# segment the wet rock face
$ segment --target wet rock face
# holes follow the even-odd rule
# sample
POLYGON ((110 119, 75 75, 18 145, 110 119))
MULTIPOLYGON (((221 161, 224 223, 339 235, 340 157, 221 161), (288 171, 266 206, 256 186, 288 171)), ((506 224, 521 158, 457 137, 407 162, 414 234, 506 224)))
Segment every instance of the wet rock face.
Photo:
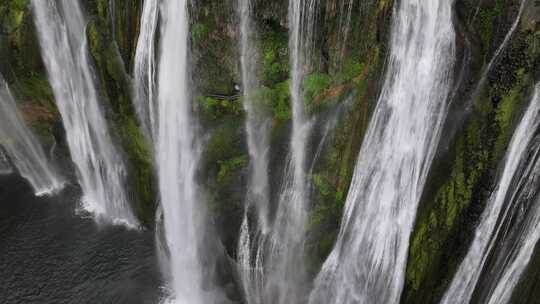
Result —
POLYGON ((466 39, 470 42, 472 51, 470 61, 471 67, 478 67, 465 82, 454 103, 471 105, 470 111, 457 113, 465 113, 463 123, 459 123, 455 135, 447 145, 449 149, 440 151, 418 213, 415 230, 411 238, 406 286, 403 297, 403 303, 433 303, 439 300, 467 250, 486 200, 492 191, 497 170, 512 134, 530 94, 530 89, 537 79, 535 66, 540 54, 535 46, 538 39, 535 33, 540 27, 531 25, 530 7, 524 10, 525 14, 512 38, 488 72, 484 70, 512 26, 519 10, 520 2, 484 1, 479 6, 477 1, 456 1, 457 21, 465 34, 460 40, 466 39), (478 88, 478 84, 483 74, 488 78, 484 84, 478 88), (477 96, 471 93, 478 89, 477 96))

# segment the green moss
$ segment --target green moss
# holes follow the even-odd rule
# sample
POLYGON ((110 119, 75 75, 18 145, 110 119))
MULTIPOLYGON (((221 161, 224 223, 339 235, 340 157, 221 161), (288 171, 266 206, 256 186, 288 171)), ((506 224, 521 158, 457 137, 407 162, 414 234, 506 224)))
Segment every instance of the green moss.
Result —
POLYGON ((320 94, 329 87, 332 81, 331 77, 329 75, 320 73, 315 73, 313 74, 307 75, 303 81, 303 89, 304 95, 307 100, 312 100, 316 96, 320 94))
POLYGON ((290 92, 290 85, 289 81, 285 81, 278 84, 271 88, 264 86, 259 88, 254 91, 252 100, 257 106, 262 108, 266 113, 272 113, 274 119, 283 121, 291 119, 290 92))
POLYGON ((28 0, 3 0, 7 2, 5 2, 0 4, 0 33, 9 34, 14 32, 21 26, 25 12, 25 10, 29 2, 28 0))
POLYGON ((483 7, 481 6, 475 19, 475 26, 481 38, 484 51, 484 53, 486 59, 495 33, 495 27, 497 23, 497 17, 504 15, 504 4, 501 0, 496 0, 494 6, 490 7, 483 7))
MULTIPOLYGON (((489 74, 487 83, 481 95, 475 101, 473 110, 462 129, 458 131, 456 139, 450 144, 451 150, 432 170, 434 182, 426 188, 431 192, 426 196, 420 207, 411 241, 406 278, 406 285, 403 303, 426 303, 436 302, 440 297, 467 250, 474 232, 475 226, 496 181, 495 176, 508 147, 509 142, 524 109, 523 105, 530 100, 529 90, 532 85, 531 74, 533 70, 531 64, 537 55, 534 45, 531 41, 533 32, 517 31, 507 48, 489 74)), ((508 4, 499 0, 481 6, 477 17, 472 25, 479 34, 482 41, 482 49, 476 60, 479 66, 490 57, 496 37, 506 33, 507 28, 501 25, 506 21, 507 10, 501 9, 508 4)), ((476 3, 469 8, 473 14, 476 10, 476 3)), ((514 8, 519 2, 513 2, 514 8)))
POLYGON ((197 86, 200 92, 204 94, 219 94, 228 95, 233 93, 233 85, 238 82, 238 47, 228 23, 230 19, 229 10, 229 3, 223 2, 206 2, 197 2, 196 9, 193 10, 192 20, 191 37, 192 61, 194 69, 192 75, 197 86))
POLYGON ((283 120, 290 119, 291 115, 290 94, 290 83, 287 81, 277 84, 274 90, 275 97, 274 102, 273 111, 275 119, 283 120))
POLYGON ((333 190, 330 184, 325 177, 320 174, 315 174, 313 177, 313 184, 317 190, 324 197, 326 197, 332 194, 332 190, 333 190))
POLYGON ((41 139, 51 139, 52 142, 52 125, 50 122, 41 120, 37 120, 32 122, 30 126, 36 135, 41 139))
POLYGON ((491 36, 493 31, 493 26, 496 16, 497 18, 497 13, 495 10, 491 10, 481 9, 478 14, 478 27, 477 25, 483 44, 488 47, 491 40, 491 36))
POLYGON ((218 161, 219 169, 218 173, 217 178, 218 183, 222 183, 235 174, 236 174, 238 170, 244 168, 247 163, 247 156, 238 156, 233 158, 222 161, 218 161))
MULTIPOLYGON (((316 273, 322 263, 331 251, 338 233, 346 196, 351 180, 358 151, 369 120, 370 112, 368 101, 372 101, 376 96, 376 90, 369 91, 370 86, 377 77, 370 77, 368 72, 365 77, 357 83, 349 83, 345 86, 341 84, 332 84, 323 90, 329 92, 334 101, 342 99, 345 95, 355 99, 354 107, 339 118, 339 122, 332 134, 332 140, 322 154, 322 159, 320 165, 314 172, 311 183, 314 188, 313 206, 310 212, 307 230, 309 235, 307 245, 311 253, 308 257, 308 263, 309 271, 316 273)), ((321 104, 331 104, 331 98, 316 101, 321 104)), ((328 82, 327 76, 325 80, 320 82, 323 88, 328 82)), ((378 65, 372 65, 373 69, 377 69, 378 65)), ((318 90, 318 95, 324 95, 319 92, 323 89, 318 90)), ((323 98, 318 96, 314 99, 323 98)))
POLYGON ((105 56, 108 60, 106 62, 106 67, 108 74, 112 77, 115 82, 120 84, 125 87, 129 86, 128 82, 129 82, 127 73, 125 69, 124 63, 121 57, 116 44, 112 43, 107 46, 105 50, 105 56))
POLYGON ((235 248, 237 243, 238 231, 240 223, 238 219, 242 217, 243 207, 243 200, 245 193, 245 181, 244 172, 247 172, 248 159, 244 145, 243 119, 239 119, 232 116, 229 116, 224 119, 220 120, 217 125, 212 126, 208 143, 205 146, 206 150, 202 158, 202 172, 205 188, 208 194, 207 198, 210 214, 223 239, 223 243, 229 248, 235 248))
POLYGON ((495 114, 495 127, 501 130, 501 135, 498 139, 495 145, 495 153, 498 155, 502 155, 509 140, 512 135, 513 131, 510 127, 515 124, 520 115, 521 111, 520 105, 522 105, 524 100, 528 99, 527 95, 524 93, 528 85, 527 76, 523 74, 523 70, 518 70, 515 86, 509 90, 507 94, 503 96, 496 109, 495 114))
POLYGON ((259 78, 265 85, 269 85, 280 82, 288 77, 289 69, 288 46, 288 37, 287 32, 276 24, 268 24, 263 30, 261 34, 261 39, 259 44, 259 48, 261 55, 261 73, 259 78))
POLYGON ((27 6, 28 5, 30 0, 11 0, 11 6, 13 9, 20 10, 24 10, 27 6))
POLYGON ((197 44, 205 40, 208 36, 210 32, 210 28, 209 28, 208 24, 202 23, 197 23, 192 26, 191 33, 193 43, 197 44))
MULTIPOLYGON (((466 127, 452 145, 452 157, 450 170, 434 168, 434 172, 449 172, 447 179, 438 188, 428 207, 420 210, 411 240, 406 278, 407 291, 405 303, 416 303, 415 299, 426 297, 426 304, 431 301, 429 297, 437 298, 444 290, 444 282, 458 265, 470 239, 474 223, 470 218, 474 214, 480 214, 476 210, 481 209, 491 188, 497 165, 504 154, 520 113, 521 104, 526 81, 518 80, 508 94, 504 95, 496 107, 488 106, 494 98, 490 96, 482 96, 475 106, 474 112, 466 123, 466 127)), ((519 79, 526 79, 518 70, 519 79)))
POLYGON ((3 32, 10 33, 15 31, 20 25, 23 19, 24 12, 22 11, 10 10, 2 21, 3 21, 2 24, 3 32))
POLYGON ((138 198, 139 203, 135 205, 136 214, 143 223, 148 224, 153 221, 153 213, 156 207, 154 201, 155 190, 152 182, 154 173, 153 174, 151 159, 151 151, 145 138, 142 134, 133 118, 126 117, 119 125, 121 126, 121 136, 124 148, 127 152, 131 173, 132 187, 138 198))
POLYGON ((334 78, 334 82, 339 83, 343 83, 348 82, 352 80, 356 77, 361 74, 361 72, 364 68, 364 64, 353 59, 348 59, 350 60, 347 60, 342 69, 334 78))
MULTIPOLYGON (((111 133, 120 141, 122 150, 126 155, 128 171, 128 179, 134 203, 134 209, 142 223, 149 225, 153 221, 155 208, 155 180, 153 172, 151 151, 142 132, 138 127, 136 116, 132 101, 132 94, 131 79, 127 72, 125 63, 118 45, 117 40, 126 45, 129 40, 125 37, 119 37, 123 30, 115 34, 111 32, 114 27, 112 23, 130 24, 130 20, 123 20, 124 15, 120 14, 111 22, 111 13, 108 0, 97 0, 94 9, 87 27, 86 31, 90 53, 94 60, 99 81, 98 90, 102 100, 111 133)), ((128 10, 122 11, 127 14, 128 10)), ((129 46, 125 45, 127 51, 129 46)))
POLYGON ((218 117, 219 104, 220 104, 218 100, 211 97, 199 96, 195 99, 205 115, 213 119, 217 119, 218 117))
MULTIPOLYGON (((486 138, 498 135, 485 127, 489 116, 481 116, 478 111, 469 121, 465 130, 453 145, 453 156, 449 176, 445 183, 439 188, 434 196, 432 206, 419 215, 414 232, 411 239, 411 245, 409 249, 410 255, 406 278, 407 285, 411 289, 407 292, 419 292, 425 288, 424 284, 435 284, 443 273, 432 273, 433 269, 437 267, 438 263, 444 262, 446 253, 449 248, 442 249, 446 246, 450 246, 447 242, 448 238, 455 233, 463 215, 474 199, 474 195, 478 195, 482 183, 487 181, 483 177, 488 174, 489 164, 493 162, 493 155, 490 153, 491 149, 485 144, 486 138)), ((433 296, 436 292, 429 295, 433 296)))
POLYGON ((11 87, 16 95, 16 99, 23 102, 28 102, 38 104, 45 107, 53 113, 57 113, 57 109, 54 100, 54 96, 52 90, 48 81, 45 75, 39 74, 34 74, 26 77, 17 79, 17 81, 13 83, 11 87))
POLYGON ((501 129, 506 129, 512 120, 514 111, 514 107, 516 100, 517 95, 518 97, 519 91, 517 90, 512 90, 510 94, 504 97, 497 110, 495 120, 501 129))
POLYGON ((240 116, 243 112, 243 107, 242 102, 239 98, 229 99, 227 98, 221 99, 205 96, 198 96, 196 99, 197 104, 206 118, 212 121, 223 119, 227 116, 240 116))
POLYGON ((243 121, 239 120, 229 119, 230 120, 225 120, 213 128, 210 139, 206 147, 206 151, 204 159, 211 170, 216 172, 216 179, 220 166, 218 163, 243 156, 244 152, 242 149, 242 129, 243 121))
POLYGON ((536 58, 540 53, 540 30, 537 30, 534 34, 527 37, 527 44, 529 47, 528 53, 530 58, 536 58))

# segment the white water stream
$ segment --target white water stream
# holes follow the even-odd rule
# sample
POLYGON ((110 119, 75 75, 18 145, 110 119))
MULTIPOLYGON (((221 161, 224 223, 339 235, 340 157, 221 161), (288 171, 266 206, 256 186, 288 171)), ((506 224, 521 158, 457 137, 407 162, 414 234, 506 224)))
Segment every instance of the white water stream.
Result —
POLYGON ((24 120, 19 111, 7 83, 0 74, 0 148, 4 148, 0 153, 0 174, 11 172, 10 164, 6 156, 3 152, 4 150, 11 161, 17 170, 32 186, 36 195, 40 195, 52 193, 62 188, 64 184, 64 180, 59 174, 57 170, 47 157, 37 139, 26 125, 24 120))
MULTIPOLYGON (((519 206, 512 206, 514 199, 522 188, 513 183, 515 179, 527 181, 528 175, 520 174, 520 162, 527 157, 527 150, 540 124, 540 85, 538 85, 531 102, 512 138, 505 159, 504 167, 495 191, 491 195, 476 231, 474 240, 452 281, 441 302, 446 304, 455 303, 469 303, 477 286, 480 277, 488 259, 497 241, 498 236, 502 230, 502 225, 510 210, 519 206)), ((534 247, 540 236, 540 230, 537 226, 540 218, 540 210, 537 205, 532 211, 531 220, 526 223, 518 244, 506 258, 514 258, 497 268, 501 272, 499 282, 492 291, 485 303, 507 303, 510 298, 512 291, 532 254, 534 247)))
POLYGON ((155 65, 156 55, 155 47, 156 39, 156 32, 159 16, 159 6, 158 1, 144 1, 144 5, 142 13, 140 31, 137 44, 134 67, 134 105, 142 128, 149 140, 154 140, 157 131, 156 90, 156 63, 155 65))
POLYGON ((306 278, 304 260, 305 229, 308 209, 308 184, 306 170, 307 165, 306 150, 311 133, 312 125, 305 112, 302 84, 304 78, 309 71, 314 53, 315 28, 319 6, 319 0, 290 0, 288 13, 289 27, 289 40, 291 81, 292 131, 290 142, 290 149, 282 182, 277 209, 272 229, 266 244, 266 250, 264 255, 265 275, 265 291, 263 303, 273 303, 282 304, 303 302, 306 291, 306 278))
POLYGON ((189 26, 188 0, 165 0, 160 3, 161 28, 159 50, 157 105, 156 160, 159 182, 159 190, 163 216, 164 230, 167 252, 160 256, 166 256, 164 268, 169 270, 171 295, 167 302, 181 304, 200 304, 213 303, 212 295, 203 288, 208 282, 202 259, 205 253, 201 251, 204 233, 202 200, 200 196, 195 174, 198 167, 201 151, 196 135, 196 121, 193 117, 189 84, 189 66, 188 62, 189 48, 188 38, 189 26))
POLYGON ((335 245, 316 280, 315 287, 310 296, 310 304, 328 304, 377 303, 386 304, 399 302, 404 280, 410 234, 412 230, 417 208, 439 139, 448 108, 448 99, 455 59, 455 34, 452 22, 452 11, 453 1, 443 0, 403 0, 395 3, 389 59, 385 83, 359 154, 351 186, 348 194, 340 231, 335 245))
POLYGON ((263 281, 263 274, 260 255, 262 248, 257 247, 260 240, 265 238, 270 229, 268 216, 269 200, 269 187, 268 166, 270 119, 266 113, 259 107, 253 99, 255 90, 258 86, 258 50, 256 45, 255 24, 252 19, 253 0, 238 0, 238 14, 240 18, 240 42, 243 100, 244 108, 246 112, 246 123, 245 123, 250 161, 250 172, 245 205, 244 217, 242 221, 238 247, 238 257, 239 269, 245 296, 248 303, 260 303, 263 281), (250 221, 250 212, 255 214, 254 221, 250 221))
POLYGON ((130 226, 138 226, 138 222, 132 213, 126 192, 126 169, 122 157, 109 133, 108 124, 102 111, 87 48, 85 17, 77 0, 33 0, 31 2, 43 58, 66 133, 72 160, 76 166, 77 174, 83 193, 82 204, 84 209, 94 214, 98 220, 104 219, 116 223, 121 223, 130 226))

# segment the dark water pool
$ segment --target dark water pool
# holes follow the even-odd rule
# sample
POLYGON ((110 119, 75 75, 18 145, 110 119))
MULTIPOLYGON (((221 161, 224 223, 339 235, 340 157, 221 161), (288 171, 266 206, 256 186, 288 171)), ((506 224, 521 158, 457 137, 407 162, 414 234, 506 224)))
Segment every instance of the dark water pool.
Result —
POLYGON ((79 194, 75 189, 68 189, 54 197, 35 197, 27 184, 16 176, 0 176, 0 303, 16 304, 21 303, 90 303, 94 304, 109 303, 155 303, 159 302, 161 281, 155 253, 153 235, 151 231, 133 231, 117 226, 99 226, 92 220, 75 214, 76 204, 79 194))

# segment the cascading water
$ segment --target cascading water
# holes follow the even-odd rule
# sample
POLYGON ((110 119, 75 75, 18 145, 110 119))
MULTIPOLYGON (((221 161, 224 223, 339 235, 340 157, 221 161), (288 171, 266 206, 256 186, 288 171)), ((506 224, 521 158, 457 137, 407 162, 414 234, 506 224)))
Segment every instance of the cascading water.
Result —
MULTIPOLYGON (((15 102, 6 82, 0 74, 0 148, 3 148, 18 171, 32 186, 36 194, 40 195, 54 192, 60 189, 63 185, 64 181, 58 173, 56 168, 50 163, 38 141, 26 125, 18 110, 15 102)), ((5 155, 0 150, 0 173, 5 172, 10 172, 9 162, 5 155)))
POLYGON ((351 29, 350 27, 354 2, 353 0, 342 0, 340 4, 340 21, 339 29, 340 33, 339 50, 339 64, 341 64, 341 60, 344 56, 348 40, 349 34, 351 29))
POLYGON ((10 163, 8 158, 5 154, 1 148, 0 151, 0 175, 10 174, 13 173, 13 169, 10 163))
POLYGON ((478 96, 490 72, 493 67, 498 61, 500 56, 508 45, 521 20, 525 7, 527 3, 527 0, 521 0, 521 1, 518 13, 510 29, 505 36, 502 43, 499 46, 493 55, 492 59, 490 60, 488 64, 483 71, 482 75, 473 93, 473 101, 477 95, 478 96))
POLYGON ((534 140, 533 159, 526 169, 525 175, 520 178, 518 185, 524 188, 516 199, 517 203, 512 202, 511 206, 519 205, 512 210, 512 216, 518 219, 510 226, 506 226, 507 231, 502 242, 502 249, 497 254, 497 259, 490 274, 489 288, 482 289, 485 294, 484 299, 484 303, 495 304, 502 304, 511 302, 512 293, 518 284, 532 257, 536 246, 540 237, 540 201, 538 197, 538 193, 540 177, 540 141, 537 134, 534 140))
POLYGON ((252 251, 260 252, 261 248, 256 246, 259 238, 264 239, 269 229, 268 219, 269 191, 268 168, 269 138, 270 118, 254 103, 253 94, 258 85, 257 74, 258 53, 255 43, 255 33, 252 29, 255 25, 252 20, 252 0, 238 0, 238 13, 240 17, 240 29, 241 41, 240 46, 241 58, 242 81, 244 100, 244 106, 246 113, 246 130, 250 161, 250 178, 247 191, 244 216, 241 227, 238 252, 238 259, 244 292, 248 303, 256 303, 260 299, 262 284, 262 265, 257 262, 259 254, 255 253, 255 262, 252 258, 252 251), (249 223, 249 216, 250 210, 255 210, 257 223, 249 223), (255 243, 250 239, 254 236, 256 238, 255 243))
MULTIPOLYGON (((515 132, 506 155, 504 167, 495 192, 491 195, 478 227, 472 244, 466 256, 455 275, 449 288, 446 292, 441 303, 469 303, 474 293, 487 262, 499 238, 510 238, 512 232, 504 231, 503 223, 515 212, 525 212, 517 210, 524 207, 518 203, 522 194, 527 199, 528 191, 533 191, 537 188, 538 164, 525 164, 524 172, 520 171, 520 163, 529 157, 528 148, 531 143, 540 124, 540 85, 537 85, 535 93, 528 108, 515 132), (524 190, 524 194, 519 193, 524 190)), ((488 291, 486 300, 482 303, 507 303, 518 280, 533 253, 534 247, 540 236, 540 230, 537 224, 540 217, 540 207, 538 202, 534 202, 530 212, 525 213, 522 225, 514 224, 510 229, 519 233, 516 243, 495 253, 499 260, 503 261, 501 265, 496 264, 494 268, 497 275, 490 275, 497 278, 497 282, 488 288, 481 288, 488 291)), ((538 145, 536 142, 533 158, 537 163, 538 145)), ((537 197, 528 199, 538 201, 537 197)))
MULTIPOLYGON (((509 31, 501 44, 494 54, 492 60, 490 61, 486 70, 487 71, 486 73, 491 70, 491 68, 495 63, 500 55, 506 47, 510 41, 520 22, 526 5, 527 4, 527 0, 521 0, 521 1, 518 13, 509 31)), ((484 78, 487 76, 485 75, 482 77, 484 78)))
POLYGON ((319 0, 289 0, 289 41, 291 73, 292 134, 290 144, 290 152, 288 156, 279 199, 279 203, 270 236, 264 263, 266 268, 265 289, 264 303, 301 303, 304 296, 305 283, 304 254, 305 228, 307 217, 308 199, 306 173, 306 150, 313 123, 306 118, 302 87, 302 81, 307 72, 313 53, 315 27, 319 5, 319 0))
POLYGON ((84 209, 96 215, 98 219, 103 219, 132 226, 138 226, 138 222, 132 213, 125 190, 126 184, 126 169, 120 154, 116 149, 108 129, 108 125, 100 108, 98 96, 87 49, 85 26, 85 19, 78 0, 33 0, 32 5, 43 58, 67 135, 67 141, 83 193, 82 204, 84 209))
POLYGON ((355 171, 347 198, 340 231, 334 248, 316 279, 315 286, 310 296, 310 303, 338 304, 359 303, 398 303, 403 286, 409 240, 417 207, 439 140, 443 122, 446 116, 448 106, 447 102, 455 58, 455 34, 452 22, 452 11, 453 1, 443 0, 402 0, 395 3, 390 47, 391 51, 385 83, 357 160, 355 171))
POLYGON ((154 139, 157 128, 155 85, 155 52, 156 30, 158 22, 159 5, 157 1, 144 1, 144 5, 141 20, 140 32, 137 44, 134 68, 134 84, 135 90, 134 95, 134 105, 142 128, 149 139, 154 139))
POLYGON ((202 234, 205 230, 203 226, 203 208, 199 205, 201 201, 195 176, 201 152, 195 136, 195 121, 191 112, 191 98, 188 86, 188 27, 188 0, 163 0, 160 7, 161 28, 160 43, 160 59, 158 69, 158 110, 156 148, 156 161, 158 172, 160 198, 163 211, 163 221, 167 252, 161 255, 167 257, 164 261, 164 268, 170 270, 170 281, 171 295, 167 301, 171 303, 181 303, 200 304, 213 302, 209 293, 202 288, 206 282, 201 257, 205 253, 200 250, 202 243, 202 234))

